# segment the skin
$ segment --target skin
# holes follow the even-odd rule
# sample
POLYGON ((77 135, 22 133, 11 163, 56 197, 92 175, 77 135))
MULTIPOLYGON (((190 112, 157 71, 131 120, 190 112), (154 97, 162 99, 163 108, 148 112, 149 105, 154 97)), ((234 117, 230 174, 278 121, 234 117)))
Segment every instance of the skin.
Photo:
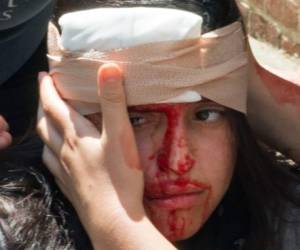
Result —
POLYGON ((122 72, 115 64, 101 66, 98 78, 98 87, 102 113, 102 119, 89 118, 99 125, 98 131, 95 126, 62 101, 56 91, 51 78, 46 73, 40 74, 40 92, 41 102, 39 110, 37 130, 46 144, 43 157, 45 163, 53 174, 59 187, 73 205, 93 243, 95 249, 176 249, 169 242, 187 238, 200 229, 222 198, 228 187, 231 179, 236 156, 236 143, 224 107, 208 101, 191 104, 153 105, 133 107, 128 115, 125 96, 122 84, 122 72), (189 195, 190 191, 198 194, 189 195))
MULTIPOLYGON (((143 199, 145 208, 150 219, 163 235, 173 242, 189 238, 199 230, 217 206, 227 190, 231 180, 236 158, 236 147, 231 127, 225 113, 225 108, 211 101, 205 100, 198 103, 184 104, 162 104, 138 106, 131 108, 129 113, 133 126, 140 159, 144 174, 145 190, 143 199)), ((101 125, 99 113, 87 116, 97 126, 101 125)))
POLYGON ((0 115, 0 150, 2 150, 6 148, 10 145, 12 141, 12 137, 9 132, 9 128, 8 124, 4 118, 4 117, 0 115))
POLYGON ((285 104, 293 105, 296 107, 300 107, 300 89, 298 85, 291 82, 285 80, 269 72, 263 68, 257 63, 255 63, 256 70, 258 74, 261 78, 263 83, 268 89, 275 100, 279 105, 287 105, 285 104))
POLYGON ((39 77, 40 87, 40 105, 38 115, 37 131, 45 143, 43 159, 48 168, 55 178, 57 184, 61 190, 70 201, 74 207, 91 240, 94 249, 109 250, 142 249, 147 250, 157 249, 174 250, 174 246, 156 229, 146 215, 143 205, 143 191, 144 187, 143 178, 133 132, 128 116, 123 85, 123 75, 121 69, 116 64, 106 64, 101 67, 98 73, 98 93, 102 111, 102 130, 101 135, 94 125, 66 104, 58 95, 51 77, 45 73, 40 73, 39 77))
POLYGON ((285 80, 273 74, 262 67, 252 58, 251 58, 254 68, 256 74, 251 74, 252 76, 251 80, 253 83, 254 88, 250 88, 249 109, 249 120, 253 127, 266 143, 276 148, 294 161, 298 163, 300 162, 300 144, 297 136, 294 135, 299 134, 299 128, 300 96, 300 88, 297 84, 285 80), (262 92, 256 95, 255 87, 261 88, 262 92), (262 107, 260 113, 255 109, 259 106, 262 107))

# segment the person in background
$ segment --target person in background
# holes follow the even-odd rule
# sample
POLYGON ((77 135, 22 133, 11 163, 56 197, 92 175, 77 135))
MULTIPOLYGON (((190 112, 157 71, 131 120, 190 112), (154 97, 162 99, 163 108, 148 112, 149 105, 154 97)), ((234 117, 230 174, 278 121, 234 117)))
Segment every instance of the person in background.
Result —
POLYGON ((48 69, 46 55, 46 44, 45 35, 47 31, 48 22, 53 12, 55 0, 44 0, 46 1, 33 0, 29 1, 25 0, 3 0, 0 4, 0 115, 5 118, 10 127, 10 132, 15 139, 22 138, 30 126, 34 125, 36 113, 36 106, 38 102, 37 87, 36 83, 37 79, 37 72, 48 69))

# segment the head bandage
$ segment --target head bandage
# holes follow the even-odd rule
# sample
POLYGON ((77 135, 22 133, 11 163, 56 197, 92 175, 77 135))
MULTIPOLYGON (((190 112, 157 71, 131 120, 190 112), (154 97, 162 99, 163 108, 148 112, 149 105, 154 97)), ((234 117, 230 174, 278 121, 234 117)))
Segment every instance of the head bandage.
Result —
POLYGON ((127 102, 128 106, 156 103, 192 102, 200 100, 204 97, 223 105, 242 112, 246 112, 247 59, 244 35, 240 23, 238 22, 205 34, 201 34, 202 18, 192 13, 174 9, 146 8, 106 8, 70 13, 63 16, 59 21, 62 31, 61 37, 53 25, 49 25, 48 43, 50 72, 62 97, 83 114, 98 113, 100 109, 97 93, 97 72, 100 65, 109 62, 115 62, 123 68, 127 102))

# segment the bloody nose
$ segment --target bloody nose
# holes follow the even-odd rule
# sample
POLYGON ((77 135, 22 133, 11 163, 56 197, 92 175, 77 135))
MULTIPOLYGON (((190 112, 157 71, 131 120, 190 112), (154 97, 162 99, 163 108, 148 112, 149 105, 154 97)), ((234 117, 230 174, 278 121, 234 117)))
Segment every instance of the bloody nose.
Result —
POLYGON ((189 151, 189 147, 187 138, 186 134, 186 130, 184 126, 184 122, 179 119, 179 114, 177 117, 173 115, 172 119, 168 118, 168 127, 164 137, 164 141, 163 143, 157 159, 157 163, 159 168, 164 171, 170 171, 174 172, 179 175, 182 175, 189 171, 193 166, 195 162, 189 151))

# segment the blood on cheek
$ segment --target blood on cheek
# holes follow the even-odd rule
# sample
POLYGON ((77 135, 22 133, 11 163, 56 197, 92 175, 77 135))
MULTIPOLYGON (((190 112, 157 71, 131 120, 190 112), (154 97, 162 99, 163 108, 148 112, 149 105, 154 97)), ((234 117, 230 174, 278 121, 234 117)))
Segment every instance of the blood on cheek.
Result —
MULTIPOLYGON (((158 168, 156 177, 160 179, 161 171, 165 174, 171 169, 176 172, 179 178, 176 182, 176 186, 177 186, 183 189, 191 182, 182 181, 181 176, 194 166, 195 161, 189 153, 186 139, 183 133, 182 122, 183 113, 185 106, 183 105, 165 105, 167 106, 162 106, 156 111, 162 112, 166 115, 167 121, 167 126, 162 145, 156 158, 154 154, 150 156, 147 159, 152 160, 156 159, 158 168), (172 161, 172 159, 176 159, 176 161, 172 161)), ((182 237, 184 235, 187 224, 185 218, 177 214, 177 210, 169 210, 167 217, 167 222, 169 230, 167 237, 171 240, 175 240, 182 237)), ((160 188, 163 190, 163 186, 160 188)))

